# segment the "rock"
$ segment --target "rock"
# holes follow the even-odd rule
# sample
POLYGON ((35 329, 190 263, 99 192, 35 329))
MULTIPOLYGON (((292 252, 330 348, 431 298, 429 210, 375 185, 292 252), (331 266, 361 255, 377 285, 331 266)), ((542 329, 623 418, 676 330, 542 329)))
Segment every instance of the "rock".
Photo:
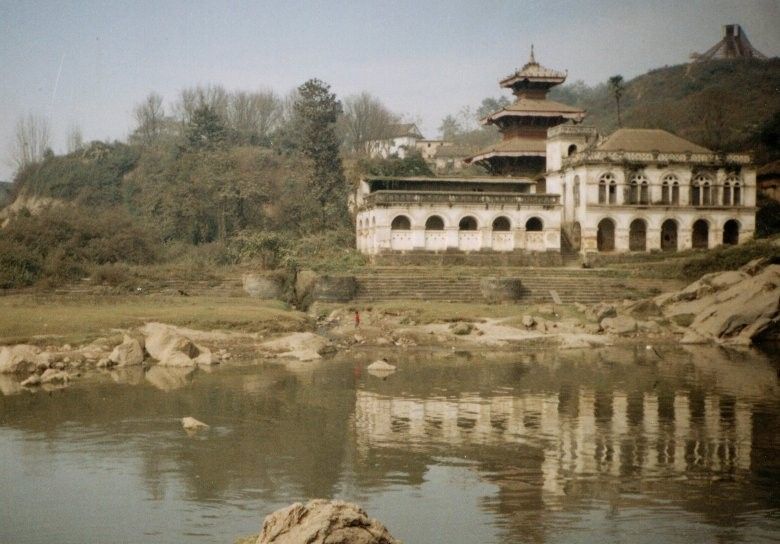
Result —
POLYGON ((393 365, 384 360, 380 359, 368 365, 367 369, 368 373, 376 377, 381 378, 385 378, 393 374, 396 370, 396 366, 393 365))
POLYGON ((256 544, 299 544, 305 542, 309 544, 400 544, 379 521, 369 518, 365 511, 355 504, 333 500, 315 499, 306 504, 296 503, 266 516, 256 544))
POLYGON ((526 328, 532 328, 535 324, 536 322, 533 316, 529 315, 523 315, 521 320, 521 324, 526 328))
POLYGON ((603 303, 598 303, 590 307, 586 312, 586 318, 600 323, 603 319, 615 317, 617 316, 617 311, 614 305, 601 302, 603 303))
POLYGON ((203 346, 196 344, 196 348, 198 349, 199 353, 194 360, 197 365, 203 365, 208 366, 212 365, 219 364, 219 360, 213 356, 211 350, 203 346))
POLYGON ((518 277, 494 276, 487 276, 480 279, 480 290, 483 297, 488 303, 513 302, 521 298, 523 292, 521 279, 518 277))
POLYGON ((459 322, 450 326, 451 332, 456 335, 469 335, 473 329, 473 325, 470 323, 463 322, 459 322))
POLYGON ((143 348, 137 340, 124 334, 123 343, 116 346, 109 356, 109 360, 113 363, 119 366, 133 366, 142 364, 144 359, 143 348))
POLYGON ((633 317, 622 315, 624 316, 610 317, 602 319, 600 323, 602 329, 607 332, 620 335, 633 333, 637 331, 637 322, 633 317))
POLYGON ((244 274, 242 277, 243 290, 251 297, 263 299, 278 299, 281 295, 281 290, 277 283, 271 279, 257 274, 244 274))
POLYGON ((178 333, 173 327, 160 323, 148 323, 141 329, 145 335, 145 347, 150 356, 158 360, 159 364, 166 366, 184 367, 197 365, 196 359, 200 354, 200 349, 188 338, 178 333))
POLYGON ((0 393, 6 396, 17 394, 23 390, 21 385, 18 380, 11 376, 0 374, 0 393))
POLYGON ((103 357, 96 364, 97 368, 107 368, 111 366, 112 366, 112 361, 107 357, 103 357))
POLYGON ((192 417, 188 417, 181 418, 181 423, 183 427, 186 431, 195 431, 206 430, 210 426, 192 417))
POLYGON ((653 317, 662 315, 660 307, 652 300, 647 299, 634 302, 627 307, 627 311, 632 317, 641 318, 653 317))
POLYGON ((704 337, 723 343, 738 344, 750 344, 752 340, 766 330, 777 327, 780 323, 780 265, 769 265, 754 276, 748 276, 724 289, 720 290, 712 302, 695 316, 689 327, 693 331, 704 337))
POLYGON ((752 260, 745 264, 739 270, 753 277, 771 263, 770 259, 765 257, 761 257, 752 260))
POLYGON ((300 361, 309 361, 322 358, 320 353, 325 351, 332 345, 326 338, 310 332, 299 332, 286 335, 283 337, 260 344, 259 349, 267 354, 280 357, 287 357, 297 359, 300 361))
POLYGON ((52 383, 68 383, 70 380, 70 376, 67 372, 59 370, 53 369, 48 369, 40 376, 41 384, 52 383))
POLYGON ((316 272, 309 270, 301 270, 296 274, 295 289, 295 297, 298 304, 301 308, 308 308, 312 301, 312 296, 318 276, 316 272))
POLYGON ((170 391, 187 386, 192 380, 192 376, 195 370, 194 367, 180 368, 175 368, 155 365, 146 372, 145 379, 158 389, 165 391, 170 391))
POLYGON ((576 302, 575 301, 574 306, 576 310, 582 313, 584 313, 587 311, 587 307, 584 303, 576 302))
POLYGON ((34 374, 21 382, 21 385, 25 387, 32 387, 41 385, 42 381, 40 375, 34 374))
POLYGON ((602 330, 600 325, 596 323, 588 323, 583 325, 583 329, 586 333, 591 334, 597 334, 601 332, 602 330))
POLYGON ((38 356, 41 350, 35 346, 22 344, 9 347, 5 346, 0 349, 0 373, 28 374, 36 370, 37 366, 38 356))
POLYGON ((648 320, 649 321, 637 321, 637 327, 639 331, 651 333, 656 333, 661 332, 661 327, 656 321, 652 321, 648 320))

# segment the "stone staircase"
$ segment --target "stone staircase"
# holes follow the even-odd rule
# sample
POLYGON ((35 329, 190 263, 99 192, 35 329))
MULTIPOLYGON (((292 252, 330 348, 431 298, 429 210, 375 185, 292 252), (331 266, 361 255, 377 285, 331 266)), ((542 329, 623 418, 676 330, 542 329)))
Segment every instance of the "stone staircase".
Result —
POLYGON ((628 273, 602 269, 551 268, 463 268, 450 270, 436 267, 374 267, 356 275, 358 289, 356 300, 362 302, 397 300, 420 300, 462 302, 484 302, 480 287, 480 278, 490 275, 521 277, 524 292, 518 302, 530 304, 553 302, 549 290, 556 290, 563 303, 579 302, 588 304, 606 300, 611 301, 647 297, 664 290, 679 288, 680 282, 629 277, 628 273))

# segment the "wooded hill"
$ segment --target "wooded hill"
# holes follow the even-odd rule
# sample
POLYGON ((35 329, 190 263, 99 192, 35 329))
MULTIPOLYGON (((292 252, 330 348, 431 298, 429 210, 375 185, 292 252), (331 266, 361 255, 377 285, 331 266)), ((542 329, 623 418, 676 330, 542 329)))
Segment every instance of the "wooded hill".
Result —
MULTIPOLYGON (((756 155, 756 162, 761 164, 778 158, 778 134, 780 130, 780 59, 773 58, 768 60, 721 60, 659 68, 625 82, 621 105, 623 126, 639 128, 662 128, 717 151, 753 151, 756 155)), ((588 113, 585 123, 594 125, 605 135, 617 128, 617 110, 614 96, 606 82, 590 88, 580 81, 554 89, 550 94, 551 99, 585 108, 588 113)))

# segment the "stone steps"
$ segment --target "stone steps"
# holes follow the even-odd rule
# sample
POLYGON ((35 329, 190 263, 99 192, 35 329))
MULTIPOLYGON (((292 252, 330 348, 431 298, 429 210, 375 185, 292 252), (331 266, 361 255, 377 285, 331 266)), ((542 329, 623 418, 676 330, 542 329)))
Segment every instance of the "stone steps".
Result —
POLYGON ((555 289, 563 303, 593 303, 605 300, 621 300, 625 298, 640 298, 651 295, 660 290, 679 287, 665 280, 629 278, 625 273, 615 273, 611 271, 579 269, 531 269, 527 268, 498 270, 486 268, 453 270, 393 267, 371 269, 365 273, 356 275, 358 286, 356 300, 364 302, 387 300, 422 300, 464 302, 484 302, 480 287, 481 277, 492 275, 515 276, 521 278, 523 293, 518 303, 552 303, 550 289, 555 289))

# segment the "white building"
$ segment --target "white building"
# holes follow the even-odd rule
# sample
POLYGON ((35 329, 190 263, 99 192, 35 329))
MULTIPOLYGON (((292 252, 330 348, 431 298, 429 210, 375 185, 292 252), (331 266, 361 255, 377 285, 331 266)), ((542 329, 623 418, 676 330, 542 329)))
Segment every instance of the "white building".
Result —
POLYGON ((404 123, 392 125, 388 138, 369 142, 369 153, 372 158, 387 158, 392 157, 405 158, 408 152, 417 149, 417 142, 423 139, 422 134, 414 123, 404 123))
POLYGON ((751 239, 755 227, 756 171, 747 154, 718 154, 663 130, 651 129, 620 129, 601 141, 593 128, 574 125, 562 125, 549 130, 547 144, 547 190, 562 196, 561 221, 564 237, 574 248, 585 254, 592 252, 640 252, 658 250, 672 251, 695 248, 711 248, 721 244, 735 244, 751 239))

